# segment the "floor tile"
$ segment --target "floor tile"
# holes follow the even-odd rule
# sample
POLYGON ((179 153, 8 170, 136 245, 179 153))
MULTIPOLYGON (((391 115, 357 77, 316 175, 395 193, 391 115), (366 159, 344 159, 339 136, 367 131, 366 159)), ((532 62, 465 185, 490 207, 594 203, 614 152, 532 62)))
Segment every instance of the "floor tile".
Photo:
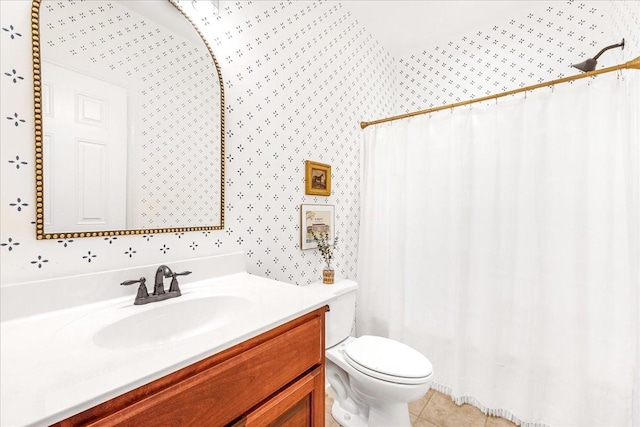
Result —
POLYGON ((420 415, 420 418, 442 427, 484 427, 487 416, 480 411, 479 409, 467 404, 459 406, 454 403, 451 398, 443 394, 435 392, 420 415))
POLYGON ((417 418, 417 420, 410 425, 413 427, 440 427, 428 421, 421 418, 417 418))
POLYGON ((325 408, 329 407, 333 404, 334 400, 334 398, 327 394, 326 396, 325 394, 325 408))
POLYGON ((415 422, 418 420, 418 416, 414 414, 410 413, 410 422, 411 426, 414 426, 415 422))
MULTIPOLYGON (((411 427, 517 427, 514 423, 502 418, 492 417, 488 417, 475 407, 466 404, 461 406, 456 405, 449 396, 430 390, 423 398, 418 401, 409 403, 411 427)), ((331 406, 334 400, 330 393, 328 393, 325 402, 325 427, 341 427, 331 416, 331 406)))
POLYGON ((340 427, 340 423, 339 425, 330 415, 329 417, 325 419, 325 427, 340 427))
POLYGON ((485 427, 517 427, 517 425, 512 422, 507 420, 503 418, 489 416, 485 425, 485 427))
POLYGON ((423 410, 431 397, 434 394, 433 390, 429 390, 421 399, 413 402, 409 403, 409 410, 410 414, 420 415, 420 414, 423 410))

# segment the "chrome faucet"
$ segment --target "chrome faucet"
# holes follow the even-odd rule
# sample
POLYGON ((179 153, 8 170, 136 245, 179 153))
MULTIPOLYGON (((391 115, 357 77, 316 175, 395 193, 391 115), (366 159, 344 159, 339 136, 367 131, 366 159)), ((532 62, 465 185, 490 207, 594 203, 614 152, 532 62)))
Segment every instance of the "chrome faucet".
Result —
POLYGON ((191 271, 186 271, 179 273, 174 273, 167 265, 161 265, 156 271, 153 294, 149 295, 145 284, 146 280, 143 276, 138 280, 129 280, 121 283, 121 285, 131 285, 136 283, 140 283, 134 303, 134 305, 141 305, 153 302, 161 301, 167 299, 181 296, 181 293, 177 279, 177 276, 181 276, 191 274, 191 271), (164 278, 168 278, 171 277, 172 279, 169 289, 166 293, 165 291, 164 286, 164 278))

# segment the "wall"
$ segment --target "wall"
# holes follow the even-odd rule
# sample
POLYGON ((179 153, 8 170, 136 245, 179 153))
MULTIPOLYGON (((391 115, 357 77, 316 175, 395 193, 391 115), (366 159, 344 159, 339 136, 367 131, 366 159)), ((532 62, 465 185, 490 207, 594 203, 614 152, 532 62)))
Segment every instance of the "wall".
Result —
POLYGON ((320 277, 321 263, 316 251, 299 251, 299 204, 304 203, 335 204, 337 229, 341 239, 336 266, 338 276, 356 278, 359 185, 359 122, 471 98, 574 73, 567 65, 595 54, 602 47, 626 38, 628 47, 604 54, 599 65, 610 65, 639 55, 640 1, 587 2, 550 2, 544 13, 526 14, 463 34, 453 40, 439 40, 422 51, 396 60, 337 2, 223 1, 218 16, 209 15, 201 2, 193 12, 189 1, 183 3, 205 34, 221 64, 225 84, 227 137, 226 228, 222 231, 48 241, 35 241, 33 134, 29 1, 0 1, 1 84, 0 174, 0 263, 2 284, 173 261, 241 250, 246 251, 250 272, 296 284, 313 282, 320 277), (331 197, 304 196, 304 161, 308 159, 333 165, 333 189, 331 197))
POLYGON ((438 40, 423 50, 398 59, 398 114, 424 109, 488 95, 580 73, 577 69, 569 67, 573 63, 579 63, 597 54, 603 47, 618 43, 625 37, 625 48, 608 51, 599 58, 597 68, 614 65, 630 60, 640 55, 640 1, 584 1, 570 0, 566 1, 547 1, 547 7, 537 7, 534 12, 525 11, 509 20, 473 29, 450 40, 438 40))
POLYGON ((337 229, 340 239, 336 268, 338 276, 354 278, 356 271, 359 185, 359 121, 365 118, 387 116, 392 112, 394 63, 391 57, 339 3, 278 1, 221 2, 221 12, 215 17, 199 2, 192 11, 190 0, 181 3, 204 32, 220 62, 225 83, 227 133, 226 228, 220 231, 40 241, 35 239, 33 122, 30 23, 30 1, 0 1, 1 90, 0 169, 0 265, 2 285, 30 280, 35 280, 179 260, 242 250, 247 253, 248 269, 253 273, 292 283, 305 284, 320 279, 322 264, 316 251, 299 251, 300 228, 299 207, 301 203, 335 204, 337 229), (304 196, 304 161, 309 159, 332 165, 332 194, 329 198, 304 196))

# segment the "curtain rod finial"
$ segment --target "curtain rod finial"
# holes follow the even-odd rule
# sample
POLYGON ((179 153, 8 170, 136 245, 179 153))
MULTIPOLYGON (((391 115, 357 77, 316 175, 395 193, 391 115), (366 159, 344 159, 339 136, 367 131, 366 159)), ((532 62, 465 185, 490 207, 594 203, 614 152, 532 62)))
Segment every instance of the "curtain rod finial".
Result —
POLYGON ((628 68, 640 69, 640 56, 632 60, 627 62, 625 65, 627 65, 627 69, 628 68))
POLYGON ((370 123, 366 122, 362 121, 364 122, 360 122, 360 125, 361 129, 365 129, 368 125, 369 126, 370 123))

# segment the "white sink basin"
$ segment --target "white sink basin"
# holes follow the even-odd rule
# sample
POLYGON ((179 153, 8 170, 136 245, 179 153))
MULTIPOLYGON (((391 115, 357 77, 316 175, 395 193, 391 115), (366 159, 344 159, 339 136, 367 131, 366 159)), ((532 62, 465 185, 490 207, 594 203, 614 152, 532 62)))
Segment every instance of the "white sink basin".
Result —
POLYGON ((94 345, 109 349, 126 349, 146 347, 173 342, 196 336, 229 324, 248 309, 252 304, 250 300, 244 297, 228 295, 218 295, 199 298, 182 300, 178 299, 148 304, 148 309, 117 320, 99 329, 93 336, 94 345))

